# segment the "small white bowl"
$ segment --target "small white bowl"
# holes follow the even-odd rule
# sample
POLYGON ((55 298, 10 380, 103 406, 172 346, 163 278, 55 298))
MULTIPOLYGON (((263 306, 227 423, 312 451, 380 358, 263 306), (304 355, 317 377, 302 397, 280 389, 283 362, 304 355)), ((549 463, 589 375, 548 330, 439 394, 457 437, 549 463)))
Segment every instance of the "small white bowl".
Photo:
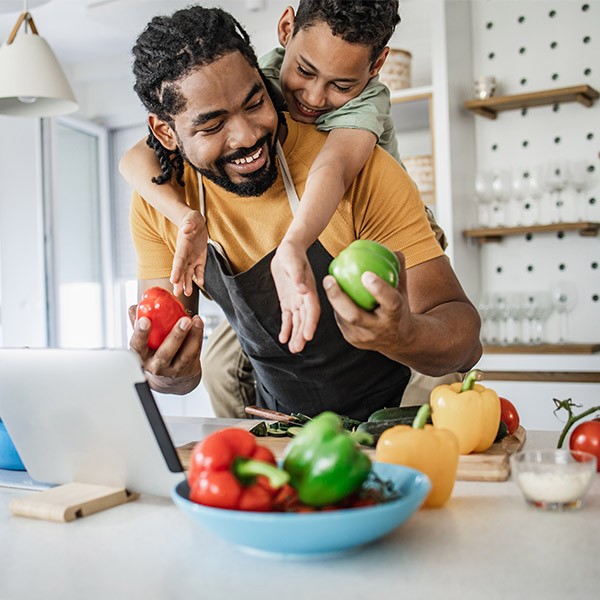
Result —
POLYGON ((528 503, 534 507, 550 510, 567 510, 581 507, 582 501, 590 486, 596 471, 596 457, 588 453, 563 449, 518 452, 510 457, 512 477, 517 483, 528 503))

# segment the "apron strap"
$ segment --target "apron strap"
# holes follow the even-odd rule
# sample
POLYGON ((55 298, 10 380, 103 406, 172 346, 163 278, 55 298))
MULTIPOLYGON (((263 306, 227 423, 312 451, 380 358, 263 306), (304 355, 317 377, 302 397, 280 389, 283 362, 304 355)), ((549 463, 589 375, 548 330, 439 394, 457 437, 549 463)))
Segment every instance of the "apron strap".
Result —
MULTIPOLYGON (((278 140, 276 143, 276 150, 281 168, 281 173, 292 215, 295 216, 298 209, 300 201, 295 188, 288 165, 283 152, 281 144, 278 140)), ((199 204, 200 212, 206 222, 205 193, 203 183, 202 174, 196 171, 198 183, 199 204)), ((208 241, 218 252, 222 257, 226 259, 226 255, 221 245, 209 237, 208 241)))
MULTIPOLYGON (((292 177, 280 143, 278 140, 276 143, 276 150, 281 168, 282 177, 291 211, 294 217, 298 209, 300 201, 294 185, 292 177)), ((200 213, 206 220, 205 207, 205 196, 202 175, 197 171, 198 188, 200 213)))

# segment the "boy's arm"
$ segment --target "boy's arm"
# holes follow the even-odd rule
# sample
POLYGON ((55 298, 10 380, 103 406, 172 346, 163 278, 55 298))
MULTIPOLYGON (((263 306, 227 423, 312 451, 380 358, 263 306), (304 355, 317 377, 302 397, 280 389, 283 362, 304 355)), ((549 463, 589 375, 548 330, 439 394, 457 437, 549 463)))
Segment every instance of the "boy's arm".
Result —
POLYGON ((300 206, 283 240, 294 243, 302 247, 304 251, 315 241, 328 224, 344 194, 368 160, 377 142, 375 135, 369 131, 358 129, 344 129, 333 129, 329 134, 325 143, 311 167, 300 206))
POLYGON ((186 203, 184 189, 173 179, 160 185, 155 184, 152 180, 160 170, 160 166, 152 149, 148 147, 144 139, 137 142, 122 158, 119 164, 120 173, 132 187, 154 208, 165 216, 179 228, 176 250, 171 277, 174 294, 178 296, 183 292, 187 297, 192 293, 194 278, 198 285, 202 285, 206 258, 207 231, 202 217, 199 212, 190 208, 186 203))
POLYGON ((119 165, 120 173, 131 186, 152 206, 172 222, 179 227, 186 214, 190 212, 190 207, 186 204, 184 191, 176 182, 170 181, 158 186, 152 180, 160 171, 160 166, 152 149, 147 146, 144 138, 129 149, 121 159, 119 165))
POLYGON ((335 129, 329 133, 327 140, 311 167, 300 206, 271 263, 271 269, 282 309, 282 323, 279 338, 280 343, 288 343, 291 352, 300 352, 307 341, 312 340, 320 315, 320 310, 315 280, 306 256, 307 249, 318 237, 326 227, 345 193, 370 156, 377 141, 376 136, 368 131, 356 129, 335 129))

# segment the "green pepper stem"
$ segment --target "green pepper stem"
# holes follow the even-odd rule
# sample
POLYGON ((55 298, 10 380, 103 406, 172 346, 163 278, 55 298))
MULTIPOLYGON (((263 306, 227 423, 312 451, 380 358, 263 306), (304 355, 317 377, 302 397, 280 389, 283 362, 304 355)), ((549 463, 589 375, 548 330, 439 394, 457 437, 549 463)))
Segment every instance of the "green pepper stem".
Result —
POLYGON ((412 428, 417 429, 423 429, 427 421, 427 420, 431 413, 430 404, 423 404, 419 409, 414 419, 412 424, 412 428))
POLYGON ((262 461, 238 457, 235 461, 233 467, 234 474, 244 483, 244 480, 252 480, 257 476, 262 475, 268 479, 271 486, 276 489, 281 487, 289 481, 290 477, 289 473, 269 463, 262 461))
POLYGON ((482 371, 477 369, 473 369, 466 375, 464 379, 459 393, 472 390, 475 382, 481 380, 483 375, 482 371))
POLYGON ((585 411, 578 415, 574 415, 571 408, 572 404, 564 405, 558 407, 566 408, 569 413, 569 418, 566 423, 560 435, 558 442, 557 448, 562 448, 565 438, 568 432, 573 425, 575 423, 585 417, 599 410, 600 410, 600 406, 595 406, 585 411))

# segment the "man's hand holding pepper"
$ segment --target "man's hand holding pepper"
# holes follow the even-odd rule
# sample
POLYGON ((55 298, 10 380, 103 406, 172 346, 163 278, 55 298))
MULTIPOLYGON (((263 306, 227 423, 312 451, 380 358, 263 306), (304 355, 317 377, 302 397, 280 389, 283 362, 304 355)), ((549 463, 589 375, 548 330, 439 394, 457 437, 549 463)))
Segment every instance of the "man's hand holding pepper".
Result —
POLYGON ((360 281, 379 303, 374 311, 363 310, 342 290, 334 277, 330 275, 324 278, 323 284, 335 313, 338 325, 348 343, 358 348, 382 352, 385 347, 393 347, 399 343, 408 342, 407 337, 411 335, 413 317, 411 313, 406 286, 406 274, 404 257, 401 253, 397 253, 401 265, 398 286, 394 288, 372 272, 364 272, 360 281))
POLYGON ((129 316, 134 330, 130 342, 130 348, 138 353, 142 361, 147 378, 151 386, 155 391, 174 394, 185 394, 196 388, 201 378, 200 354, 202 346, 204 325, 202 320, 198 315, 180 318, 171 331, 157 350, 151 350, 148 346, 148 340, 151 324, 149 318, 143 317, 136 321, 136 305, 129 307, 129 316))
POLYGON ((345 339, 353 346, 367 350, 377 351, 426 375, 438 376, 455 371, 468 371, 477 361, 481 353, 479 334, 480 323, 476 310, 466 296, 445 256, 431 260, 406 270, 404 257, 401 252, 396 252, 401 264, 398 286, 394 288, 373 273, 364 272, 361 279, 362 283, 378 302, 378 306, 372 311, 363 310, 346 295, 332 276, 324 277, 323 284, 329 300, 334 310, 337 323, 345 339), (456 357, 468 357, 466 362, 456 363, 456 357))

